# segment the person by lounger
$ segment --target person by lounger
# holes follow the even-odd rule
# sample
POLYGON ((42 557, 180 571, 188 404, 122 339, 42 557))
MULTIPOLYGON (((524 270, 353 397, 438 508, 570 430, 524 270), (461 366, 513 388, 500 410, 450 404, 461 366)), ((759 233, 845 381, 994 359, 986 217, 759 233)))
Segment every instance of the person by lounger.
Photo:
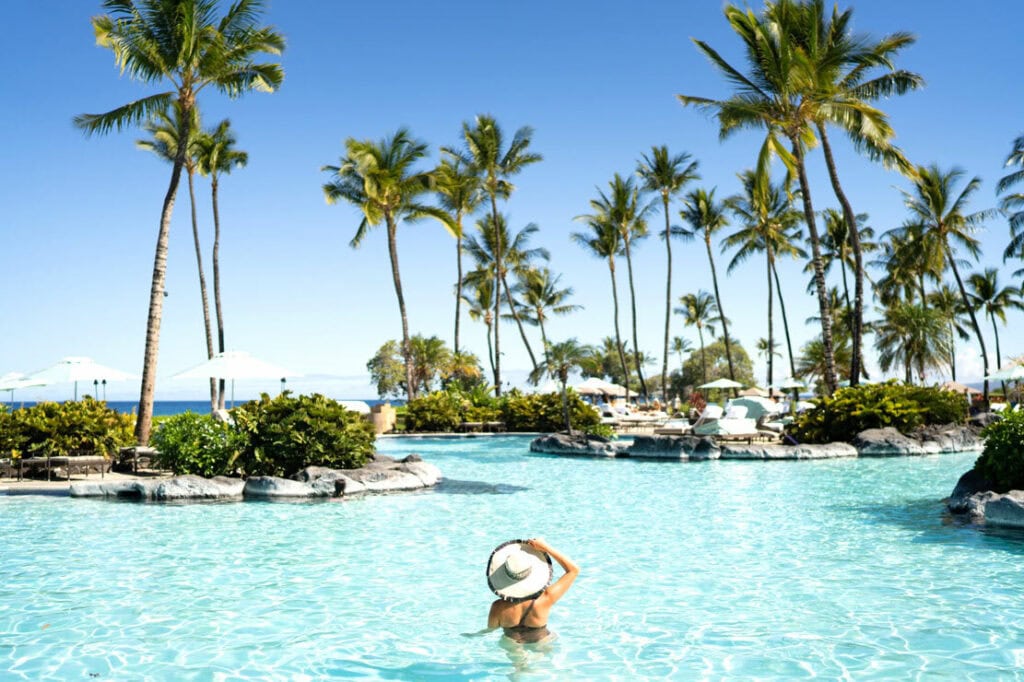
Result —
POLYGON ((579 574, 579 567, 569 558, 549 545, 544 540, 536 538, 524 541, 518 540, 506 542, 493 551, 487 565, 488 586, 500 597, 491 604, 488 619, 488 630, 503 628, 505 637, 520 643, 533 643, 545 641, 551 634, 547 627, 551 607, 564 595, 579 574), (552 584, 552 558, 559 563, 565 574, 552 584))

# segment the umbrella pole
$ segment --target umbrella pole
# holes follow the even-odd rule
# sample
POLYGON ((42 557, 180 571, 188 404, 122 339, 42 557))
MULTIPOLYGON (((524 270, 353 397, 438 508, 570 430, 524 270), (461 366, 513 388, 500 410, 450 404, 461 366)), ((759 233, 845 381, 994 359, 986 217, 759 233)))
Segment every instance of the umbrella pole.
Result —
POLYGON ((75 381, 74 384, 74 400, 77 401, 77 381, 75 381))
POLYGON ((235 386, 235 382, 234 378, 232 378, 231 383, 231 409, 233 409, 235 400, 234 390, 235 386))

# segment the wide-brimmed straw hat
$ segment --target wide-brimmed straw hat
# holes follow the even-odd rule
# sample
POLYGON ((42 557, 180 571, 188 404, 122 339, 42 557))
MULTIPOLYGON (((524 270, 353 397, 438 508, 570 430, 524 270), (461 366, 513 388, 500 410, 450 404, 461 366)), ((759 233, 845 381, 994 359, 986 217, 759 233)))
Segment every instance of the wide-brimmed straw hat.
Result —
POLYGON ((552 563, 548 554, 529 545, 523 540, 510 540, 498 546, 492 553, 487 564, 487 578, 489 586, 499 597, 513 602, 537 597, 550 583, 553 573, 552 563))

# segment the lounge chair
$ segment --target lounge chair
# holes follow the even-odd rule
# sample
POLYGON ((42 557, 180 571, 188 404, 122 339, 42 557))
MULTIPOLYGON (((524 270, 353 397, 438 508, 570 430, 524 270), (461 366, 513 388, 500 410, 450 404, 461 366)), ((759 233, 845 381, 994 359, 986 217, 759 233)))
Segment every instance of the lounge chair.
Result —
POLYGON ((747 407, 740 405, 732 405, 726 410, 724 415, 716 420, 694 426, 693 431, 695 435, 726 437, 752 438, 760 435, 757 429, 757 421, 747 417, 747 407))
POLYGON ((696 427, 714 423, 722 417, 723 413, 723 408, 714 404, 706 406, 696 421, 692 425, 685 419, 673 419, 654 429, 655 435, 686 435, 694 432, 696 427))

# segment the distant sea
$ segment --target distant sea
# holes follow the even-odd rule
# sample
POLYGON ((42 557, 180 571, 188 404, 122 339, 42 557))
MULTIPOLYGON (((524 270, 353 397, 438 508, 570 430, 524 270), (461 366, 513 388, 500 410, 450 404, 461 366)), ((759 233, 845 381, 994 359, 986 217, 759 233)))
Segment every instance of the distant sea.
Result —
MULTIPOLYGON (((200 414, 208 414, 210 410, 210 400, 156 400, 154 404, 153 416, 166 416, 180 414, 189 411, 200 414)), ((107 401, 108 406, 119 412, 129 413, 138 411, 138 401, 107 401)), ((360 399, 371 407, 384 402, 391 402, 394 406, 404 402, 394 400, 388 401, 377 399, 360 399)), ((27 401, 23 403, 15 400, 14 407, 31 406, 36 402, 27 401)), ((242 405, 246 400, 236 400, 234 405, 242 405)), ((10 403, 2 401, 4 405, 11 407, 10 403)), ((229 400, 227 407, 231 406, 229 400)))

